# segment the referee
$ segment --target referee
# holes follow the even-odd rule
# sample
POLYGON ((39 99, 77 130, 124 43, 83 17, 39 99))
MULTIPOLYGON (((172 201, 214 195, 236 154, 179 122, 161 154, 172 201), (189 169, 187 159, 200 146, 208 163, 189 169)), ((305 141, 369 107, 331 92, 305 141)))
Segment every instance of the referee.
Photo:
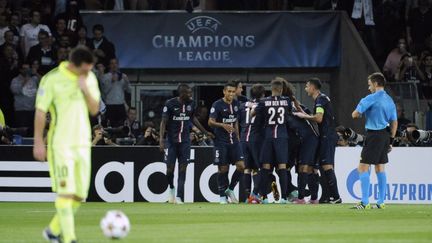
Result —
POLYGON ((356 205, 355 209, 370 209, 369 196, 370 176, 369 169, 370 165, 375 165, 375 171, 377 175, 379 196, 376 206, 380 209, 385 209, 384 199, 386 192, 386 182, 385 165, 388 161, 388 153, 392 150, 392 145, 397 129, 397 116, 396 107, 391 97, 384 91, 385 83, 385 79, 382 73, 373 73, 368 78, 368 88, 371 94, 362 99, 352 114, 353 119, 360 118, 363 114, 366 119, 365 127, 367 131, 366 139, 364 145, 361 155, 360 163, 358 169, 361 183, 362 197, 361 202, 356 205))

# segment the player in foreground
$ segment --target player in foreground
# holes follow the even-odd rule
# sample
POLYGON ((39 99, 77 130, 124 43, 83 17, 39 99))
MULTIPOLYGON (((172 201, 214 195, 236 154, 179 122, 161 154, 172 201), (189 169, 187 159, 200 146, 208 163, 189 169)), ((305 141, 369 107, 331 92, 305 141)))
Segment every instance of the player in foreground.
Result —
POLYGON ((208 136, 209 134, 194 115, 196 109, 196 105, 192 98, 192 90, 187 84, 180 84, 177 89, 179 96, 171 99, 167 100, 163 109, 162 118, 160 126, 160 150, 165 153, 165 161, 167 164, 167 179, 170 189, 169 198, 168 202, 170 203, 183 204, 184 198, 184 187, 186 176, 186 172, 187 166, 190 160, 190 151, 191 147, 190 134, 193 124, 194 124, 204 133, 208 136), (178 158, 179 170, 177 196, 175 196, 174 179, 174 172, 176 160, 178 158), (165 132, 167 130, 167 141, 166 146, 164 140, 165 132))
POLYGON ((215 157, 214 164, 218 166, 218 188, 221 204, 227 204, 228 202, 226 197, 228 196, 233 204, 238 202, 233 190, 240 180, 242 179, 245 167, 241 147, 239 141, 239 126, 238 122, 239 112, 239 103, 235 98, 236 84, 233 82, 228 82, 223 89, 224 97, 214 102, 211 109, 208 124, 209 126, 214 128, 215 139, 214 154, 215 157), (231 178, 231 183, 229 183, 228 174, 230 164, 236 164, 236 169, 231 178))
POLYGON ((50 242, 62 242, 67 243, 76 242, 74 217, 82 201, 87 197, 90 182, 91 162, 91 128, 89 118, 89 113, 94 116, 99 112, 100 93, 97 80, 92 70, 95 60, 91 51, 84 47, 77 47, 71 51, 69 61, 62 63, 43 77, 37 93, 36 105, 33 154, 36 160, 44 161, 48 158, 49 168, 53 192, 58 193, 55 202, 56 213, 47 227, 43 232, 43 236, 50 242), (45 128, 47 111, 52 115, 47 139, 48 145, 48 151, 45 146, 43 134, 45 128))
POLYGON ((369 197, 370 177, 369 169, 371 165, 375 165, 375 170, 378 180, 378 188, 379 194, 376 206, 380 209, 385 209, 384 200, 387 186, 385 170, 385 164, 388 163, 388 154, 391 150, 393 141, 396 134, 398 124, 397 117, 396 107, 391 97, 384 91, 385 83, 385 77, 380 73, 373 73, 368 78, 368 84, 371 94, 362 99, 352 114, 353 119, 361 118, 364 113, 366 120, 365 127, 367 131, 365 142, 362 150, 360 163, 358 168, 360 181, 361 181, 362 197, 361 202, 357 204, 355 208, 360 209, 370 209, 369 197))

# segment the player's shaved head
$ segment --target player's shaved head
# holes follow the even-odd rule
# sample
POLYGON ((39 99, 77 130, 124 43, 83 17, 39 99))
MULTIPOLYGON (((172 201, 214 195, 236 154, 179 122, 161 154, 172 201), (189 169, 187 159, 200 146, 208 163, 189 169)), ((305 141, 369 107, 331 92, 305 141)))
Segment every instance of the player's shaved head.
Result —
POLYGON ((192 99, 192 91, 189 85, 185 84, 179 84, 177 88, 178 96, 179 94, 180 99, 184 101, 188 101, 192 99))

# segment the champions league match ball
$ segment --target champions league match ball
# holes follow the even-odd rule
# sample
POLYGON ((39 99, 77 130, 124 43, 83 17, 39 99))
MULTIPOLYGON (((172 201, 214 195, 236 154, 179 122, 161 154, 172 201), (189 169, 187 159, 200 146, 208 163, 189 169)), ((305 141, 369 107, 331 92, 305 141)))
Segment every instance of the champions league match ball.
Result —
POLYGON ((120 239, 125 238, 128 234, 130 230, 130 222, 128 218, 123 212, 116 210, 111 210, 106 213, 106 214, 102 219, 100 223, 100 226, 102 230, 104 235, 108 238, 113 239, 120 239))

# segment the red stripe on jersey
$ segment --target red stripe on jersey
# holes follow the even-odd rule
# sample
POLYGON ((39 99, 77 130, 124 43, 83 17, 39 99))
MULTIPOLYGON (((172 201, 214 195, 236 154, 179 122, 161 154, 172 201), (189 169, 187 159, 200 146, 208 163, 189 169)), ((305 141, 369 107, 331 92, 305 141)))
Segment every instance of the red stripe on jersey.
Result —
MULTIPOLYGON (((182 119, 181 124, 180 130, 178 136, 179 143, 183 142, 182 141, 181 135, 182 135, 184 128, 184 122, 182 119)), ((185 105, 183 104, 182 109, 183 114, 185 111, 185 105)))

